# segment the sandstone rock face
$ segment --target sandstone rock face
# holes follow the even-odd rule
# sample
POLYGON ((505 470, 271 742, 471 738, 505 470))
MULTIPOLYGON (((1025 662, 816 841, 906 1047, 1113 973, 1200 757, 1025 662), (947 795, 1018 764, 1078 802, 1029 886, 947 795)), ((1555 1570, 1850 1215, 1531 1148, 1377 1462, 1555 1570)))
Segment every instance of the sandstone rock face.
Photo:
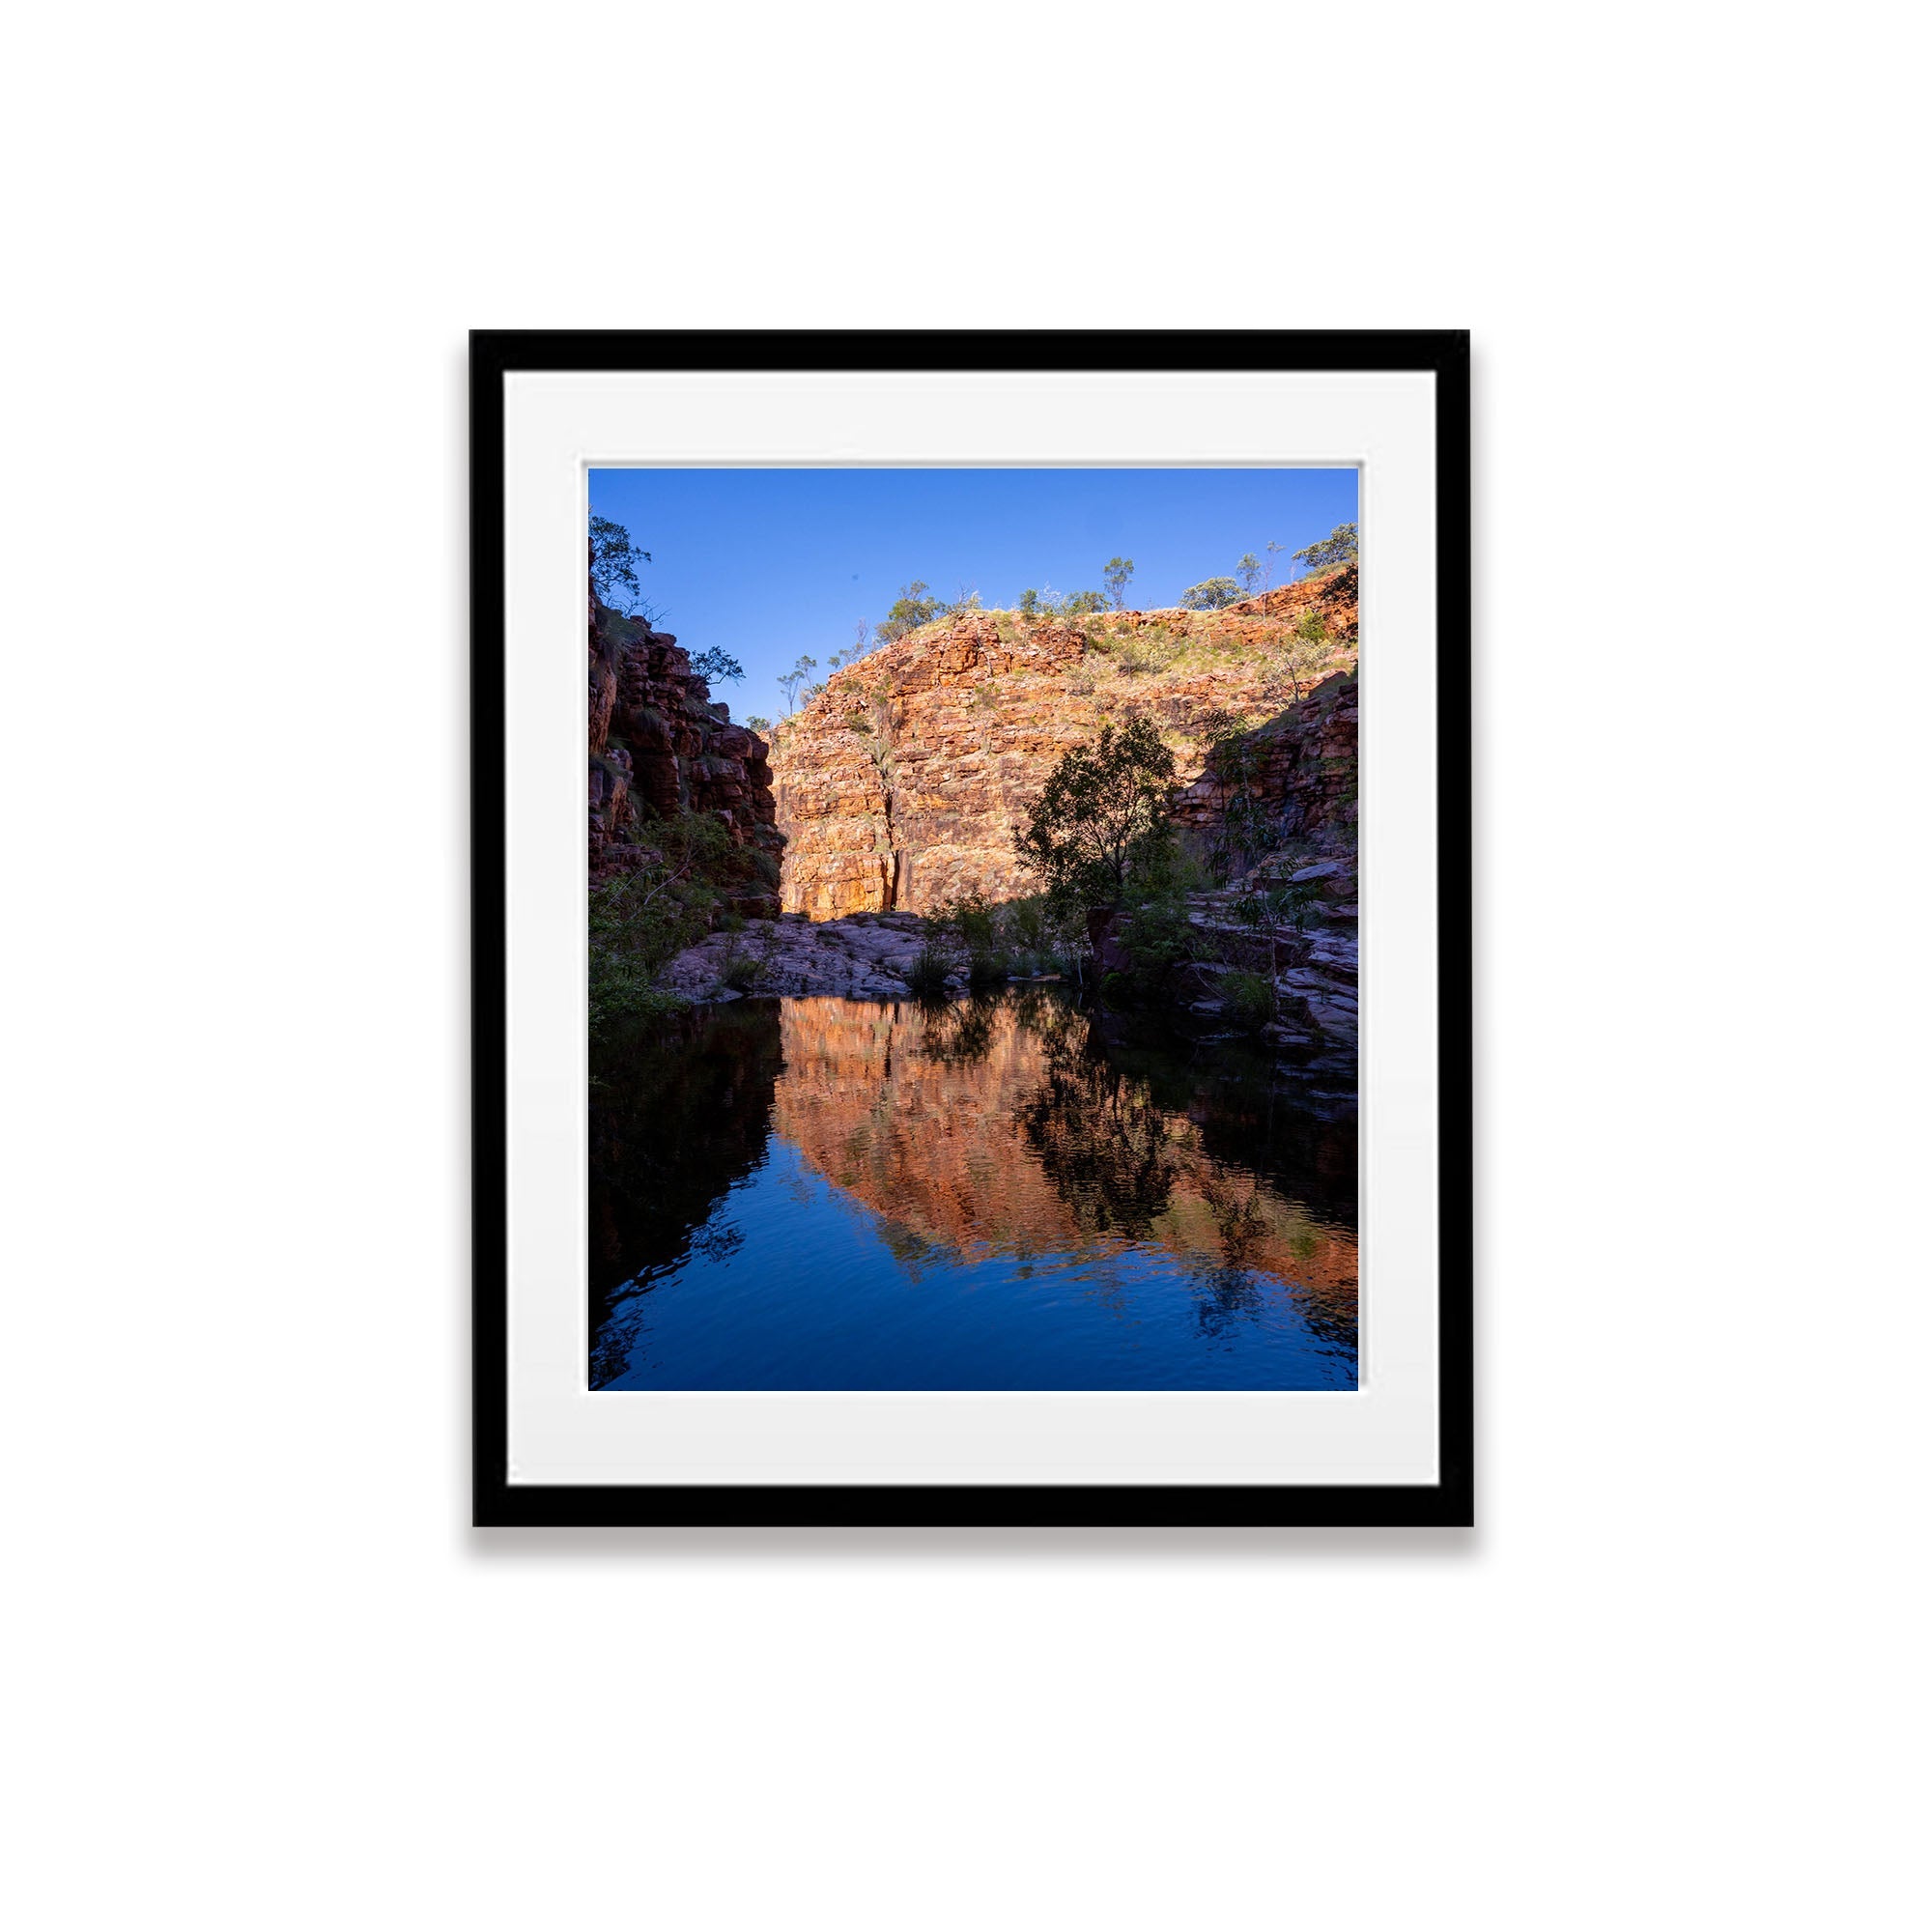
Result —
MULTIPOLYGON (((768 744, 754 733, 730 722, 727 705, 711 702, 709 689, 674 638, 601 607, 592 598, 589 612, 588 840, 590 880, 594 884, 654 858, 649 822, 687 812, 713 814, 726 827, 733 840, 777 856, 784 841, 777 830, 768 744)), ((777 913, 772 895, 747 895, 744 911, 777 913)))
MULTIPOLYGON (((1189 781, 1202 772, 1209 744, 1264 724, 1333 673, 1353 668, 1357 640, 1357 579, 1353 566, 1216 612, 1127 611, 1029 624, 1009 612, 973 612, 917 633, 833 675, 821 695, 775 731, 771 756, 778 826, 786 838, 781 889, 782 909, 821 921, 859 912, 927 911, 965 892, 1004 900, 1035 889, 1013 855, 1013 840, 1052 766, 1068 749, 1092 742, 1103 724, 1147 715, 1161 731, 1189 781)), ((1279 775, 1298 781, 1318 768, 1321 754, 1279 775)), ((1214 818, 1212 799, 1203 799, 1197 816, 1204 830, 1214 818)))
POLYGON ((1226 856, 1236 872, 1283 847, 1344 855, 1320 865, 1297 868, 1290 877, 1298 884, 1332 878, 1344 864, 1351 874, 1357 813, 1359 686, 1355 675, 1337 673, 1303 699, 1253 730, 1225 743, 1208 771, 1179 794, 1175 815, 1189 842, 1202 852, 1226 856))

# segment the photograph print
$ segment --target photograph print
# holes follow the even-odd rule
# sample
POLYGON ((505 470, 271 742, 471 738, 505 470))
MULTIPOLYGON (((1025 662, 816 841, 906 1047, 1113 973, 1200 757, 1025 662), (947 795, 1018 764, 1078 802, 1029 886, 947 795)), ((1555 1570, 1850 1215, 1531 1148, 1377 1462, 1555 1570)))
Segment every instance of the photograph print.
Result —
POLYGON ((588 667, 589 1387, 596 1391, 1353 1391, 1357 1370, 1358 473, 1354 469, 591 469, 585 544, 588 667))

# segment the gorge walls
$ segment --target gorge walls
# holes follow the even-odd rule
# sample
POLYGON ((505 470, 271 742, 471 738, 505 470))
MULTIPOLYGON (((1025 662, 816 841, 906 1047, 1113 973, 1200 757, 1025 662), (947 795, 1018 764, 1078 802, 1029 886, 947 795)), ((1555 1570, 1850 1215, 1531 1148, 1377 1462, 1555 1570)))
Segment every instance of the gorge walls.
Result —
MULTIPOLYGON (((832 675, 818 696, 775 730, 771 758, 777 828, 786 840, 781 894, 783 909, 820 920, 885 910, 926 912, 960 893, 1008 899, 1035 889, 1015 861, 1012 842, 1053 764, 1070 748, 1092 742, 1103 724, 1148 716, 1173 749, 1185 780, 1201 774, 1211 743, 1265 729, 1356 662, 1358 583, 1353 566, 1216 611, 1119 611, 1029 623, 1009 611, 971 611, 920 631, 832 675)), ((1329 751, 1305 752, 1303 728, 1279 725, 1280 743, 1243 768, 1241 782, 1302 782, 1323 775, 1322 761, 1352 724, 1352 696, 1345 717, 1331 701, 1327 709, 1329 751)), ((1227 802, 1227 785, 1189 790, 1183 817, 1206 834, 1227 802)))
POLYGON ((777 828, 768 746, 758 735, 730 722, 727 705, 711 701, 709 689, 674 638, 601 606, 592 598, 589 609, 588 839, 590 880, 594 884, 656 859, 650 824, 685 813, 712 815, 725 828, 733 844, 763 855, 760 879, 732 895, 747 913, 776 913, 777 858, 784 842, 777 828))
POLYGON ((1232 852, 1237 860, 1286 846, 1316 853, 1353 853, 1357 811, 1359 684, 1354 674, 1337 674, 1323 681, 1308 696, 1253 729, 1224 742, 1205 772, 1178 795, 1174 815, 1184 838, 1200 852, 1232 852))

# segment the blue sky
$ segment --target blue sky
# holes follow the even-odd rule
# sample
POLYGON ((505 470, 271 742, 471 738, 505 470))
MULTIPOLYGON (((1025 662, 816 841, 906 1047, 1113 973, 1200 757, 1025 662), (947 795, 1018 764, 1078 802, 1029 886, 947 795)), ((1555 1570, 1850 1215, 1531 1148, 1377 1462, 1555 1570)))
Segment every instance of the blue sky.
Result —
POLYGON ((594 469, 590 476, 590 508, 623 526, 655 561, 640 572, 645 597, 663 612, 659 623, 692 652, 721 647, 745 665, 746 680, 715 688, 736 718, 782 712, 775 679, 803 653, 817 658, 821 678, 830 656, 851 644, 857 620, 880 621, 904 582, 923 578, 942 600, 976 586, 987 608, 1011 606, 1023 588, 1101 589, 1103 565, 1116 554, 1135 559, 1129 606, 1152 608, 1177 604, 1183 589, 1209 577, 1233 575, 1239 555, 1275 540, 1291 553, 1357 518, 1357 473, 1351 469, 594 469))

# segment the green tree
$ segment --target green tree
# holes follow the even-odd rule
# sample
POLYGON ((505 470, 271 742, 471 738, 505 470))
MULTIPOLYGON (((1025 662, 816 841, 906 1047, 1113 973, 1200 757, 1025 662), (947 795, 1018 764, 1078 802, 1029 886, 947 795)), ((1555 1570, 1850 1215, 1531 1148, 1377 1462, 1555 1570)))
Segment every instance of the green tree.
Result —
POLYGON ((1239 600, 1241 590, 1233 578, 1221 577, 1205 581, 1183 590, 1181 601, 1183 607, 1194 611, 1212 611, 1221 609, 1239 600))
POLYGON ((1107 607, 1107 599, 1098 591, 1092 589, 1069 593, 1060 601, 1059 613, 1065 616, 1078 616, 1103 611, 1107 607))
POLYGON ((709 683, 742 680, 745 674, 741 664, 733 657, 721 649, 713 648, 690 658, 691 669, 709 683))
POLYGON ((1174 838, 1167 818, 1168 796, 1175 780, 1175 759, 1149 720, 1137 717, 1122 727, 1105 724, 1094 746, 1071 749, 1054 766, 1022 832, 1014 834, 1015 849, 1023 865, 1039 876, 1052 895, 1095 909, 1116 906, 1126 894, 1130 878, 1157 873, 1171 852, 1174 838))
POLYGON ((776 680, 777 686, 785 696, 787 715, 796 708, 796 694, 799 687, 807 681, 811 670, 817 668, 817 661, 808 655, 801 655, 791 669, 776 680))
POLYGON ((589 519, 589 575, 591 586, 600 603, 609 608, 618 608, 616 594, 620 589, 629 593, 627 603, 636 601, 642 594, 636 565, 652 561, 650 553, 636 547, 628 528, 611 520, 594 514, 589 519))
POLYGON ((835 670, 859 661, 867 655, 872 626, 863 618, 856 623, 854 640, 851 644, 833 654, 828 661, 829 668, 835 670))
POLYGON ((1352 522, 1336 526, 1328 537, 1293 554, 1293 560, 1304 563, 1311 575, 1359 558, 1358 526, 1352 522))
POLYGON ((1246 595, 1250 598, 1255 597, 1265 569, 1262 561, 1253 552, 1243 554, 1236 566, 1236 573, 1240 580, 1246 595))
POLYGON ((923 581, 915 580, 901 588, 898 597, 890 608, 885 620, 878 626, 877 635, 888 642, 895 641, 923 625, 933 621, 941 610, 940 601, 929 594, 929 585, 923 581))
POLYGON ((1273 576, 1277 567, 1276 559, 1284 552, 1284 546, 1271 538, 1264 546, 1265 560, 1261 581, 1261 596, 1264 604, 1273 576))
POLYGON ((765 717, 754 715, 747 718, 744 722, 748 728, 757 733, 768 733, 772 728, 772 721, 765 717))
POLYGON ((588 895, 589 1031, 597 1037, 614 1021, 674 1009, 686 1003, 657 986, 658 978, 670 959, 704 932, 718 898, 717 887, 737 862, 724 827, 713 818, 690 812, 669 820, 646 821, 640 830, 659 849, 636 868, 591 889, 588 895))
POLYGON ((1021 592, 1016 607, 1020 615, 1031 622, 1038 616, 1040 608, 1039 592, 1035 588, 1029 587, 1021 592))
POLYGON ((1109 559, 1104 569, 1103 576, 1116 610, 1125 609, 1126 587, 1134 573, 1134 560, 1117 555, 1109 559))

